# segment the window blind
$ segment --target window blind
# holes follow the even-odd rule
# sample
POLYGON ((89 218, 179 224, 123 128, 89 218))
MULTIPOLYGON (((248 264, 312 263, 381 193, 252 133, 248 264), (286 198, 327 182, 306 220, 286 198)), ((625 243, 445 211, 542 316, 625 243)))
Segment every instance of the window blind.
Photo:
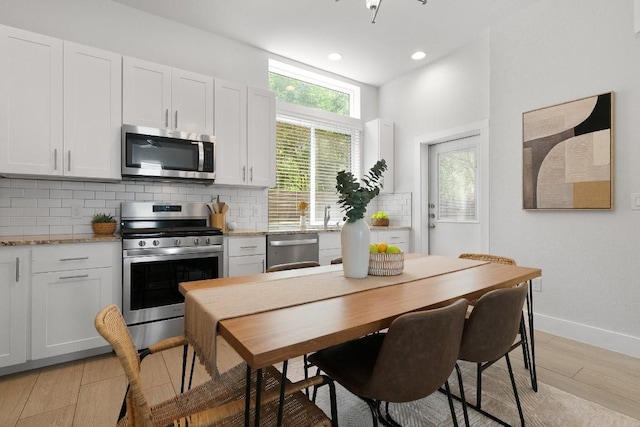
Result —
POLYGON ((324 210, 325 205, 331 206, 330 212, 332 220, 342 219, 342 215, 337 206, 338 197, 335 189, 337 172, 341 170, 351 171, 355 176, 359 176, 360 140, 360 131, 316 120, 298 118, 280 115, 277 119, 276 134, 276 187, 269 190, 269 226, 294 226, 299 224, 300 213, 296 208, 298 201, 306 201, 310 204, 306 214, 311 225, 322 225, 324 210))

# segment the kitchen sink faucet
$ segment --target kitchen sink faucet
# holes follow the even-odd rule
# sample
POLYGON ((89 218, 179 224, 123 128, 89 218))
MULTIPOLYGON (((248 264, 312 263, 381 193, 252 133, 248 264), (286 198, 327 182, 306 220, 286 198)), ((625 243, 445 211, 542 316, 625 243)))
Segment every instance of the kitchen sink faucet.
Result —
POLYGON ((330 205, 326 204, 324 208, 324 229, 326 230, 328 226, 329 221, 331 217, 330 216, 330 205))

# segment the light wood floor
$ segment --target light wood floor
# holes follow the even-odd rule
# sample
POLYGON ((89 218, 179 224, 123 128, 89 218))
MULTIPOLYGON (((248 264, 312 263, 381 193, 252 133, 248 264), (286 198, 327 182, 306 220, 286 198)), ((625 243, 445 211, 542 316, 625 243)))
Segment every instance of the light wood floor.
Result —
MULTIPOLYGON (((0 377, 0 427, 53 426, 115 426, 127 382, 117 360, 112 354, 87 359, 21 373, 0 377)), ((545 383, 640 420, 640 360, 544 333, 536 333, 536 351, 539 380, 545 383)), ((143 364, 143 382, 148 385, 151 398, 154 402, 166 399, 179 391, 180 366, 182 356, 181 349, 176 349, 147 358, 143 364)), ((200 382, 208 377, 201 365, 195 373, 200 382)), ((520 373, 526 373, 518 360, 514 365, 520 373)), ((223 363, 230 365, 235 361, 231 355, 223 363)), ((514 350, 513 357, 521 359, 521 354, 514 350)), ((220 347, 219 354, 225 354, 225 349, 220 347)))

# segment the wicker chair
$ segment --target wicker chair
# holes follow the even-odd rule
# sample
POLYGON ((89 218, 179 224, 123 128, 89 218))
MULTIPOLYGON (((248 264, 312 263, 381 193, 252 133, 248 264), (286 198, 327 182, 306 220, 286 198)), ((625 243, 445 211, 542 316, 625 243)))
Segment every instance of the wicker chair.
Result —
MULTIPOLYGON (((481 261, 487 261, 493 263, 516 266, 516 261, 511 258, 497 255, 473 253, 464 253, 458 256, 459 258, 476 260, 481 261)), ((529 351, 527 335, 524 317, 524 312, 521 317, 519 335, 520 333, 520 340, 522 348, 525 369, 536 369, 531 366, 531 355, 529 351)), ((532 388, 537 391, 537 385, 534 379, 534 374, 532 373, 531 381, 532 383, 532 388)), ((471 301, 468 314, 469 315, 477 301, 471 301)), ((529 307, 529 297, 527 293, 526 300, 529 307)))
MULTIPOLYGON (((182 337, 170 338, 150 347, 139 355, 117 305, 110 305, 101 310, 95 318, 96 329, 112 346, 123 368, 129 383, 125 397, 126 410, 121 413, 117 426, 205 426, 243 426, 245 414, 245 381, 247 369, 245 364, 241 364, 220 375, 217 379, 206 382, 159 404, 150 405, 145 395, 140 373, 140 361, 147 355, 171 348, 186 345, 186 340, 182 337)), ((300 390, 325 383, 325 378, 318 376, 293 384, 288 381, 285 390, 283 426, 332 426, 331 422, 321 410, 306 398, 300 390)), ((266 426, 275 425, 278 415, 278 405, 281 389, 280 385, 281 373, 272 367, 264 369, 262 404, 260 411, 262 424, 266 426)), ((255 411, 255 404, 252 400, 251 405, 252 416, 255 411)))

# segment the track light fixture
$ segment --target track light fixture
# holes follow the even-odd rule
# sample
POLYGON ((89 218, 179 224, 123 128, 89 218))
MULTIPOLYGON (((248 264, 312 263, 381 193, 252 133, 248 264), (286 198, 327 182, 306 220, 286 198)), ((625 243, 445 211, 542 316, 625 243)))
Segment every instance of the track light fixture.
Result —
MULTIPOLYGON (((371 23, 375 23, 376 18, 381 4, 383 0, 365 0, 365 4, 366 8, 370 10, 372 15, 372 18, 371 23)), ((427 0, 416 0, 420 3, 424 5, 427 3, 427 0)), ((335 0, 336 2, 340 0, 335 0)))

